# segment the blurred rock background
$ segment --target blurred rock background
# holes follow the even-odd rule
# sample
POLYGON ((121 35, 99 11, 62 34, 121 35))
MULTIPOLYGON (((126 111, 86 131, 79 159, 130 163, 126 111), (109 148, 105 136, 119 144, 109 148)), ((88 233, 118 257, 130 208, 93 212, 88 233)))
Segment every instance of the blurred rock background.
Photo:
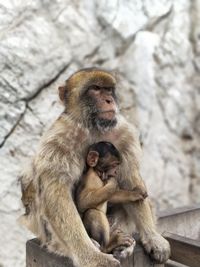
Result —
POLYGON ((63 109, 58 100, 57 87, 74 71, 82 67, 96 66, 110 70, 115 70, 119 79, 120 99, 121 109, 128 119, 139 127, 143 146, 143 158, 141 171, 149 190, 150 195, 157 208, 163 209, 198 202, 200 198, 200 87, 200 0, 178 0, 104 0, 100 1, 78 0, 35 0, 31 1, 15 0, 0 0, 0 146, 0 266, 9 267, 25 267, 25 241, 32 235, 16 224, 16 219, 22 212, 20 200, 20 189, 17 179, 19 172, 27 163, 27 159, 33 155, 42 134, 58 116, 63 109))

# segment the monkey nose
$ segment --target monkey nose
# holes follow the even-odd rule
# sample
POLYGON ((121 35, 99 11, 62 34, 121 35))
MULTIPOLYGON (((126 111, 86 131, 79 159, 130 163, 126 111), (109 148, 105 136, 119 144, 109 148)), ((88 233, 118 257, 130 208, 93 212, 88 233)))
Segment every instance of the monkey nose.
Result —
POLYGON ((107 104, 110 104, 114 101, 110 98, 106 98, 105 101, 107 104))

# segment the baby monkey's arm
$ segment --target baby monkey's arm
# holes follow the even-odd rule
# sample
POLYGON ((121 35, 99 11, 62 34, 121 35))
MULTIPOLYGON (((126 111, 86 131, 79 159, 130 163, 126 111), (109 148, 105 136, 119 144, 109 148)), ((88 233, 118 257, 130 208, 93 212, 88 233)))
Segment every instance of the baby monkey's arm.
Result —
POLYGON ((108 180, 108 181, 105 185, 100 188, 95 189, 94 187, 90 189, 88 188, 83 189, 79 194, 77 197, 77 205, 80 212, 83 212, 91 208, 95 208, 100 204, 108 200, 112 194, 116 191, 117 185, 116 179, 112 178, 108 180))
POLYGON ((116 204, 132 202, 140 200, 144 200, 148 195, 146 191, 145 189, 144 191, 144 187, 137 186, 131 191, 127 190, 123 190, 121 189, 117 191, 110 197, 108 201, 111 203, 116 204))

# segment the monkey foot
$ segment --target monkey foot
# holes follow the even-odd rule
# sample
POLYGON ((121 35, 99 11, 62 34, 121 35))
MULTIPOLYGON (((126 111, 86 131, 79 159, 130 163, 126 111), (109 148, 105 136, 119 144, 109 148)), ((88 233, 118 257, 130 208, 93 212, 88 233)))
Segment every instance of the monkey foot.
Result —
POLYGON ((115 258, 120 260, 128 257, 132 255, 134 248, 136 243, 133 237, 125 233, 118 229, 117 229, 115 233, 116 233, 115 240, 116 238, 116 245, 114 249, 112 251, 113 255, 115 258))
POLYGON ((135 246, 135 241, 133 237, 130 235, 125 233, 119 229, 115 229, 117 230, 113 232, 113 240, 115 243, 116 244, 115 247, 116 248, 121 246, 128 247, 134 244, 135 246))
POLYGON ((132 255, 134 250, 135 244, 134 242, 133 244, 127 247, 125 246, 120 246, 115 249, 114 248, 113 255, 116 259, 121 260, 126 258, 132 255))
POLYGON ((169 259, 170 255, 170 246, 167 240, 164 238, 158 233, 155 232, 153 233, 145 236, 147 237, 141 240, 144 247, 147 252, 154 261, 158 263, 163 263, 167 261, 169 259))

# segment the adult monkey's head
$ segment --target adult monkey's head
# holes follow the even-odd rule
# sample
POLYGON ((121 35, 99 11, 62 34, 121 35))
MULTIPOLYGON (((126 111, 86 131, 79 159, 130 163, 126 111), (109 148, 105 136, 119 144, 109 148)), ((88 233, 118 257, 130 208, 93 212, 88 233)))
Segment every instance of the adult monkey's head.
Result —
POLYGON ((116 81, 113 75, 106 71, 99 69, 93 68, 81 70, 75 73, 66 81, 64 86, 59 87, 59 95, 61 100, 64 104, 66 113, 72 116, 72 118, 83 123, 86 127, 91 128, 96 128, 97 130, 104 131, 109 130, 115 126, 117 122, 117 113, 118 109, 116 97, 115 92, 116 85, 116 81))

